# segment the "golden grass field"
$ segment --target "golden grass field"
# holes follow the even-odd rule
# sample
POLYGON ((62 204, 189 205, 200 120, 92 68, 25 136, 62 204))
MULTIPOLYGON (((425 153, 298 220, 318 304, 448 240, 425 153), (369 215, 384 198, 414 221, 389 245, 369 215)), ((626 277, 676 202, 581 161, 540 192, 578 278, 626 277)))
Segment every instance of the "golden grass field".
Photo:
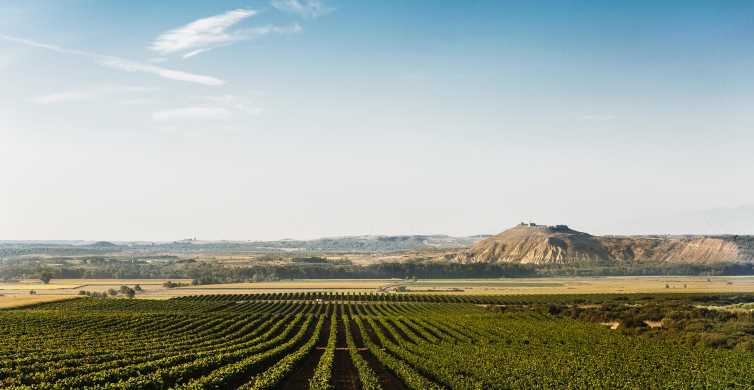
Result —
POLYGON ((23 296, 17 295, 12 295, 10 296, 0 296, 0 309, 5 309, 39 303, 57 301, 73 298, 69 295, 27 295, 23 296))
POLYGON ((13 283, 0 283, 0 290, 44 290, 67 289, 76 289, 84 287, 109 286, 132 285, 138 284, 142 286, 161 286, 165 281, 170 280, 177 282, 190 283, 192 280, 174 279, 54 279, 48 284, 43 284, 40 280, 28 279, 13 283))
MULTIPOLYGON (((123 285, 133 287, 138 284, 143 288, 145 297, 160 291, 168 290, 161 285, 169 279, 54 279, 48 284, 44 284, 37 280, 24 280, 14 283, 5 282, 0 284, 0 295, 8 296, 19 296, 30 297, 30 291, 35 291, 38 296, 77 296, 80 291, 105 292, 110 289, 117 289, 123 285)), ((190 284, 191 280, 175 279, 171 281, 190 284)))
MULTIPOLYGON (((166 279, 54 279, 48 286, 36 281, 22 281, 18 283, 0 283, 0 295, 30 298, 60 296, 76 296, 81 291, 96 291, 101 292, 124 285, 133 286, 138 284, 145 290, 136 297, 154 299, 164 299, 177 296, 213 294, 237 294, 261 292, 322 291, 334 291, 373 292, 385 287, 403 286, 407 292, 441 294, 519 295, 530 294, 589 294, 612 293, 754 293, 754 276, 734 277, 604 277, 480 279, 421 280, 412 282, 395 279, 323 279, 289 280, 273 282, 219 284, 184 287, 169 289, 162 286, 166 279), (38 296, 29 296, 29 290, 35 290, 38 296)), ((172 280, 189 284, 190 280, 172 280)))
POLYGON ((754 276, 734 277, 684 277, 648 276, 646 277, 597 277, 565 278, 530 278, 486 280, 429 280, 406 284, 407 291, 443 293, 488 294, 502 295, 519 294, 589 294, 612 293, 720 293, 729 292, 754 293, 754 276))
POLYGON ((377 289, 388 284, 396 282, 400 280, 374 279, 307 279, 305 280, 292 280, 272 282, 242 283, 236 283, 193 286, 188 288, 193 289, 243 289, 266 290, 270 289, 279 290, 284 290, 288 289, 301 290, 342 289, 346 290, 353 289, 377 289))

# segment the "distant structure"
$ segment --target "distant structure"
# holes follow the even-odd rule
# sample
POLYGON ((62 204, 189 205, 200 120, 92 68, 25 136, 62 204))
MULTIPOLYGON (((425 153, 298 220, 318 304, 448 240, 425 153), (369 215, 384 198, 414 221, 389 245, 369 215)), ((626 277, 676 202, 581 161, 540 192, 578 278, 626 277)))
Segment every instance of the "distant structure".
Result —
MULTIPOLYGON (((570 229, 568 225, 562 224, 557 224, 559 225, 549 226, 543 226, 545 227, 555 231, 569 231, 570 229)), ((534 222, 521 222, 520 225, 521 226, 536 227, 541 226, 534 222)))

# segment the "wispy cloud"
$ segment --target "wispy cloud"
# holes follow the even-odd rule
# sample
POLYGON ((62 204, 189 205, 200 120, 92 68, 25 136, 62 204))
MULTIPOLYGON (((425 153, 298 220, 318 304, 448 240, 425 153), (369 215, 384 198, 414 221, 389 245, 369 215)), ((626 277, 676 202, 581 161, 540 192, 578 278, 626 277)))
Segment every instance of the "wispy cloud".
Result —
POLYGON ((267 35, 274 34, 292 34, 301 32, 303 29, 299 24, 295 23, 287 26, 278 26, 270 25, 246 29, 239 31, 239 36, 243 37, 243 39, 253 39, 267 35))
POLYGON ((211 76, 201 75, 189 73, 148 64, 141 63, 116 57, 104 56, 100 56, 96 61, 101 65, 128 72, 139 72, 153 74, 163 78, 180 81, 190 82, 212 86, 224 85, 225 81, 211 76))
POLYGON ((191 51, 187 53, 182 56, 185 59, 190 58, 205 52, 212 50, 211 48, 202 48, 204 49, 199 49, 191 51))
POLYGON ((152 43, 149 48, 154 51, 164 55, 180 52, 193 52, 198 49, 227 44, 236 40, 234 34, 226 31, 231 27, 245 19, 257 14, 255 10, 237 9, 225 13, 197 20, 179 28, 165 32, 157 37, 152 43))
POLYGON ((253 105, 245 99, 232 95, 223 95, 221 96, 209 96, 201 98, 199 103, 188 106, 157 111, 152 114, 152 119, 158 122, 187 121, 197 120, 208 121, 227 121, 237 114, 255 116, 260 114, 262 109, 253 105))
POLYGON ((208 102, 243 113, 251 115, 258 115, 261 113, 262 109, 255 105, 245 98, 238 97, 234 95, 223 95, 221 96, 209 96, 205 98, 208 102))
POLYGON ((53 93, 33 98, 32 101, 38 104, 48 105, 51 104, 76 102, 94 100, 109 95, 127 93, 133 93, 148 92, 157 90, 156 88, 135 86, 122 86, 115 85, 111 86, 101 86, 53 93))
POLYGON ((191 107, 186 107, 164 110, 153 113, 152 118, 156 121, 163 122, 181 120, 227 120, 231 118, 231 113, 228 109, 221 107, 195 106, 189 106, 191 107))
POLYGON ((257 11, 248 9, 236 9, 225 13, 197 20, 186 25, 160 34, 150 45, 149 49, 163 56, 175 54, 180 54, 184 59, 193 57, 219 47, 226 46, 241 41, 254 39, 261 36, 276 33, 282 34, 300 32, 302 28, 298 25, 286 26, 269 26, 244 29, 232 28, 244 20, 257 14, 257 11))
POLYGON ((328 7, 322 2, 318 0, 272 0, 271 5, 275 8, 283 12, 292 13, 304 18, 313 19, 327 14, 333 11, 333 9, 328 7))
POLYGON ((586 114, 580 116, 581 121, 582 120, 589 121, 608 121, 616 119, 617 118, 613 115, 609 114, 586 114))
POLYGON ((131 106, 143 105, 154 104, 158 102, 159 101, 153 98, 134 98, 132 99, 128 99, 120 100, 118 103, 122 105, 131 106))
POLYGON ((189 82, 211 86, 217 86, 225 84, 225 81, 215 77, 190 73, 149 64, 142 63, 118 57, 78 50, 65 48, 58 46, 10 36, 0 35, 0 39, 13 42, 24 45, 57 52, 63 54, 75 55, 89 58, 95 61, 96 64, 113 69, 129 72, 137 72, 155 75, 166 79, 189 82))
POLYGON ((71 102, 89 100, 93 98, 98 95, 90 91, 65 91, 67 92, 62 92, 50 94, 33 98, 32 101, 36 103, 45 105, 50 104, 71 102))

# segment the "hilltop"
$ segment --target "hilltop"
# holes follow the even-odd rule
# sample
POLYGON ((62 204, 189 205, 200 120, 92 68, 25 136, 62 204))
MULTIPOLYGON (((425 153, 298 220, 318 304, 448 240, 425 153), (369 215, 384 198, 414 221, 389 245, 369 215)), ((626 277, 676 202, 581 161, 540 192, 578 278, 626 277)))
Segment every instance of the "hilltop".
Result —
POLYGON ((495 263, 546 264, 590 264, 613 265, 641 263, 698 263, 702 264, 730 262, 735 263, 754 263, 754 237, 730 235, 712 236, 691 235, 687 236, 596 236, 574 230, 565 225, 549 226, 523 223, 499 234, 480 241, 456 256, 456 260, 463 263, 495 263))

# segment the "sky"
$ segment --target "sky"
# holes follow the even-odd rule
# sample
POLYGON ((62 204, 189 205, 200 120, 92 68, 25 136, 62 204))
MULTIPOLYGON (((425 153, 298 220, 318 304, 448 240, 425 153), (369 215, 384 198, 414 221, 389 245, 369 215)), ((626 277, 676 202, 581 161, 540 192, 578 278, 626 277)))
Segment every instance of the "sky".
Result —
POLYGON ((0 10, 0 239, 173 240, 182 238, 252 240, 372 234, 474 234, 499 232, 522 221, 562 225, 597 234, 678 233, 754 233, 754 3, 745 1, 547 1, 394 1, 318 0, 226 1, 2 0, 0 10))

